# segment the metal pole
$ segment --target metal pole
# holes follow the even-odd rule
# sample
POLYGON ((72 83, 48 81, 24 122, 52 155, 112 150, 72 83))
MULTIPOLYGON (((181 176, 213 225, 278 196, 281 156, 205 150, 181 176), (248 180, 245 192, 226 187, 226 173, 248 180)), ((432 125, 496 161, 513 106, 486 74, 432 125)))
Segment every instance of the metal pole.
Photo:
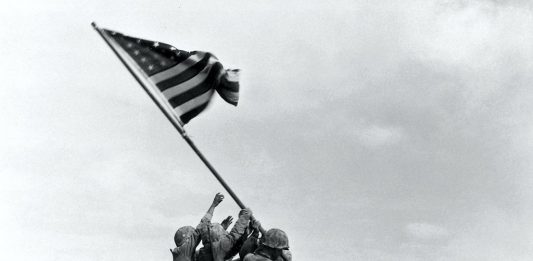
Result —
POLYGON ((183 128, 173 117, 171 113, 166 110, 164 106, 161 105, 159 101, 140 78, 133 70, 130 66, 119 53, 115 48, 104 35, 100 29, 95 22, 90 23, 94 28, 113 51, 119 59, 132 75, 162 112, 194 151, 215 177, 234 200, 241 209, 245 209, 245 206, 233 191, 227 184, 214 168, 199 150, 192 141, 187 134, 183 128))
POLYGON ((226 190, 242 210, 246 207, 245 206, 233 191, 222 178, 214 168, 198 149, 193 142, 189 137, 190 136, 184 135, 182 133, 182 136, 190 146, 200 158, 209 169, 211 172, 220 183, 226 190))

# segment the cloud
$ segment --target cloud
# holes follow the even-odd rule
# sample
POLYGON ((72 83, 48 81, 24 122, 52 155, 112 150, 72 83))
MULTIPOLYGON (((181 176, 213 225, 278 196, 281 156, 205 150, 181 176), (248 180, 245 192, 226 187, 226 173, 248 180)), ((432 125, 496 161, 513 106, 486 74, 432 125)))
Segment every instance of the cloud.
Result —
POLYGON ((405 226, 405 232, 417 239, 424 240, 429 240, 446 238, 450 235, 449 231, 445 228, 440 226, 426 223, 411 223, 405 226))
POLYGON ((371 125, 356 131, 355 135, 358 137, 360 142, 367 146, 372 147, 376 147, 386 145, 394 144, 400 141, 403 136, 403 132, 399 128, 389 127, 383 127, 375 125, 371 125))
MULTIPOLYGON (((498 5, 480 1, 343 1, 333 4, 314 0, 304 5, 296 1, 192 1, 151 3, 119 0, 113 3, 94 1, 79 9, 79 3, 16 4, 25 19, 0 36, 6 43, 6 91, 0 93, 6 116, 0 134, 2 138, 0 192, 6 213, 0 219, 8 228, 5 248, 17 249, 9 260, 27 260, 23 247, 34 237, 41 260, 73 260, 78 253, 88 260, 132 259, 159 260, 167 257, 174 227, 196 222, 220 187, 87 23, 94 19, 115 29, 151 39, 163 40, 180 47, 214 51, 226 64, 243 68, 242 100, 237 110, 218 101, 187 128, 193 139, 247 205, 251 206, 265 225, 287 228, 295 254, 303 260, 337 259, 392 260, 475 260, 475 256, 490 260, 490 255, 526 260, 531 235, 530 212, 532 193, 531 102, 533 22, 530 10, 515 8, 520 0, 498 5), (327 234, 313 230, 327 225, 327 234), (357 235, 337 240, 341 234, 357 235), (206 13, 214 14, 202 20, 206 13)), ((235 205, 229 202, 217 209, 217 217, 235 213, 235 205)), ((0 10, 15 21, 18 14, 8 7, 0 10)))
POLYGON ((472 211, 470 220, 458 226, 456 232, 450 239, 443 250, 447 255, 447 259, 442 258, 437 260, 458 260, 462 261, 477 260, 507 260, 511 261, 520 260, 524 261, 529 260, 533 257, 533 247, 530 243, 533 235, 533 230, 530 219, 532 212, 530 209, 525 209, 523 216, 490 206, 485 206, 482 211, 472 211))

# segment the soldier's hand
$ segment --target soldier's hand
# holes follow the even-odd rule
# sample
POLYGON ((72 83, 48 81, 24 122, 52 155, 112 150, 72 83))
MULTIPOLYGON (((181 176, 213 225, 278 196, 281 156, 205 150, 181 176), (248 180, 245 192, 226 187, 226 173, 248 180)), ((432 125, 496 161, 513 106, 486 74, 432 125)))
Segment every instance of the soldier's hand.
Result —
POLYGON ((253 219, 251 223, 253 229, 258 230, 259 230, 259 229, 261 226, 261 224, 259 220, 255 219, 253 219))
POLYGON ((245 218, 249 219, 251 218, 253 213, 252 212, 250 208, 246 208, 241 211, 241 216, 245 217, 245 218))
POLYGON ((222 221, 221 225, 226 231, 227 229, 231 224, 233 222, 233 218, 232 216, 228 216, 227 218, 222 221))
POLYGON ((213 205, 217 206, 218 204, 219 206, 220 202, 222 202, 224 198, 224 195, 220 194, 222 193, 217 193, 213 201, 213 205))

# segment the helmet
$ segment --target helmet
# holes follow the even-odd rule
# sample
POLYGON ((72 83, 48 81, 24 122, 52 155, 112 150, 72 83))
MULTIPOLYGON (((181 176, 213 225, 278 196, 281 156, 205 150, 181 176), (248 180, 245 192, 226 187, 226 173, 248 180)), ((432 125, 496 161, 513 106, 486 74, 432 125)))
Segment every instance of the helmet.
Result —
POLYGON ((283 231, 279 229, 274 228, 269 230, 268 230, 265 235, 265 240, 262 245, 264 245, 271 248, 280 249, 287 249, 289 248, 289 244, 287 234, 283 231))
POLYGON ((183 226, 185 227, 180 227, 176 232, 174 238, 175 243, 177 247, 178 247, 187 241, 193 233, 195 231, 194 227, 190 226, 183 226))

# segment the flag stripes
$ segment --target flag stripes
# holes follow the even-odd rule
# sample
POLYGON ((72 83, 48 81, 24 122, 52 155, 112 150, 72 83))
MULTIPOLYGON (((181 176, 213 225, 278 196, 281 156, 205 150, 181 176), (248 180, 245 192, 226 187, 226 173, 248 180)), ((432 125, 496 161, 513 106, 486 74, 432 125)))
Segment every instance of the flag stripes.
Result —
POLYGON ((227 70, 225 75, 226 76, 221 78, 220 88, 216 89, 220 96, 227 102, 236 106, 238 102, 238 95, 239 87, 238 78, 239 70, 227 70))
POLYGON ((202 54, 192 54, 185 59, 185 60, 166 70, 152 76, 149 78, 156 84, 160 82, 168 79, 175 75, 177 75, 181 73, 190 67, 198 62, 203 58, 204 54, 205 53, 200 53, 202 54))
POLYGON ((193 77, 204 69, 208 66, 211 55, 207 53, 201 58, 201 60, 192 65, 187 68, 182 72, 178 73, 167 79, 158 83, 157 82, 157 87, 162 91, 177 85, 183 82, 188 80, 193 77))
POLYGON ((180 94, 170 98, 169 99, 170 104, 174 107, 180 106, 182 104, 208 91, 213 89, 213 86, 219 76, 220 69, 222 66, 217 62, 212 68, 204 81, 180 94))
POLYGON ((190 52, 179 50, 168 44, 131 37, 105 29, 98 29, 108 38, 112 39, 111 44, 131 58, 127 60, 132 61, 152 86, 152 91, 158 95, 172 110, 184 125, 204 110, 208 105, 215 91, 228 103, 237 105, 239 88, 238 77, 238 70, 225 70, 222 65, 215 56, 207 52, 194 51, 190 52))
MULTIPOLYGON (((177 81, 176 79, 176 82, 181 82, 177 84, 172 86, 173 87, 168 88, 163 91, 164 96, 168 98, 169 99, 182 93, 200 84, 206 80, 208 76, 209 73, 215 64, 215 60, 213 60, 213 61, 209 66, 205 66, 201 72, 199 73, 193 76, 193 77, 183 81, 177 81)), ((183 74, 179 74, 181 75, 185 74, 185 71, 183 74)), ((220 65, 220 63, 217 64, 220 65)))
POLYGON ((208 102, 206 102, 202 104, 194 108, 195 109, 190 110, 185 113, 180 117, 181 121, 185 123, 190 121, 190 120, 198 115, 208 106, 208 102))
POLYGON ((208 91, 195 97, 195 99, 191 99, 177 107, 175 108, 182 112, 186 112, 190 111, 196 107, 204 104, 208 102, 209 102, 210 99, 213 93, 213 90, 208 90, 208 91))

